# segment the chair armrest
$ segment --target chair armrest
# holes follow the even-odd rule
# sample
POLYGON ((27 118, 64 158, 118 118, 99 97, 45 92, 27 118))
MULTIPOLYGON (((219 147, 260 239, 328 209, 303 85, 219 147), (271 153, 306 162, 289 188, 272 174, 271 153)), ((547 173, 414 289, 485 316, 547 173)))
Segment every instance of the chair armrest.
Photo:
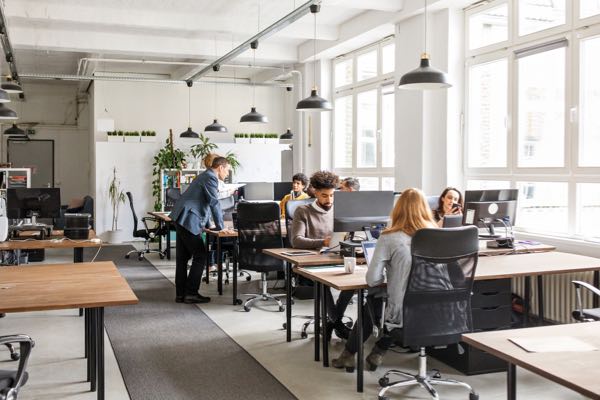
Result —
POLYGON ((23 382, 27 365, 31 350, 35 346, 35 342, 28 336, 23 334, 16 334, 14 335, 0 336, 0 345, 12 344, 13 343, 19 343, 20 347, 20 359, 15 381, 13 387, 8 388, 6 395, 7 398, 13 398, 9 395, 14 394, 15 398, 23 382))
POLYGON ((578 288, 583 287, 586 289, 587 289, 597 296, 600 296, 600 289, 599 289, 588 283, 581 281, 573 281, 571 282, 575 285, 576 289, 580 289, 578 288))

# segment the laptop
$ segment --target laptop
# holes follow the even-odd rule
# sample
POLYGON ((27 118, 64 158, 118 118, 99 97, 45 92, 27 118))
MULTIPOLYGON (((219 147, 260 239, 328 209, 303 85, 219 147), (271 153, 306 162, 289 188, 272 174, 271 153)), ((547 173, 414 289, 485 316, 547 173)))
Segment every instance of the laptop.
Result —
POLYGON ((462 225, 463 215, 445 215, 443 219, 443 228, 452 228, 461 227, 462 225))
POLYGON ((368 267, 373 257, 373 256, 377 242, 376 240, 371 240, 373 241, 363 241, 362 243, 363 253, 368 267))

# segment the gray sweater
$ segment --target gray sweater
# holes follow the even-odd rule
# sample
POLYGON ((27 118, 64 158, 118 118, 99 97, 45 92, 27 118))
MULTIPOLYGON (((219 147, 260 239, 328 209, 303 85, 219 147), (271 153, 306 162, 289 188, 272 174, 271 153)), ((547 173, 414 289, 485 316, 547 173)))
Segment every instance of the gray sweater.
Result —
POLYGON ((403 300, 406 290, 412 261, 411 250, 411 243, 412 237, 401 231, 386 234, 382 234, 379 238, 371 261, 367 273, 366 278, 368 285, 373 287, 381 284, 387 280, 388 303, 386 309, 386 322, 396 326, 401 327, 403 323, 403 300))
POLYGON ((295 211, 291 229, 291 233, 288 233, 292 247, 303 249, 317 249, 323 247, 323 242, 326 237, 331 237, 333 230, 333 206, 328 212, 316 205, 316 199, 315 202, 300 207, 295 211))

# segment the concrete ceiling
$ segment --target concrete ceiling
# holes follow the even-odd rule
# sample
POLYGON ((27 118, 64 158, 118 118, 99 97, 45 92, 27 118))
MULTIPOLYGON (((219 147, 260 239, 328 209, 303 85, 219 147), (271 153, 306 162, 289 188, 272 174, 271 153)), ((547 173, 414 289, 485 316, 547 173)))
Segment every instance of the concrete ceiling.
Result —
MULTIPOLYGON (((128 73, 172 79, 182 79, 199 66, 179 63, 207 63, 224 54, 259 31, 257 6, 260 2, 260 29, 264 29, 302 4, 301 0, 40 0, 4 0, 5 11, 10 39, 15 50, 19 74, 57 74, 128 73), (126 59, 130 62, 115 62, 108 59, 126 59), (164 61, 172 63, 159 65, 157 61, 164 61), (104 60, 81 60, 88 58, 104 60)), ((317 19, 317 36, 319 45, 331 49, 353 26, 360 26, 362 17, 371 24, 389 25, 387 32, 394 32, 390 23, 403 9, 404 0, 323 0, 317 19)), ((308 46, 313 36, 313 16, 309 14, 262 42, 256 52, 256 65, 278 69, 305 61, 301 46, 308 46)), ((247 51, 231 62, 241 67, 223 67, 218 76, 246 78, 262 70, 249 71, 247 67, 252 58, 252 53, 247 51)))

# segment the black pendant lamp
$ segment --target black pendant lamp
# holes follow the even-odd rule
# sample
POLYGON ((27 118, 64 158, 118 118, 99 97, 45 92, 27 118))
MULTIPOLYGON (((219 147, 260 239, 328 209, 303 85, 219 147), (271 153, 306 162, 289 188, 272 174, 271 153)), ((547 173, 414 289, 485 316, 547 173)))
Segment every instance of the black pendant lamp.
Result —
POLYGON ((199 138, 199 134, 191 130, 191 88, 193 84, 193 83, 190 79, 189 81, 185 81, 188 87, 188 129, 180 134, 179 137, 182 138, 199 138))
MULTIPOLYGON (((332 107, 331 103, 318 95, 318 89, 315 82, 312 89, 310 96, 302 100, 297 103, 296 110, 301 111, 331 111, 332 107)), ((314 26, 313 49, 313 81, 316 82, 316 15, 320 10, 320 4, 314 4, 310 6, 310 11, 314 16, 314 26)))
POLYGON ((12 126, 4 131, 3 134, 8 135, 21 136, 25 136, 25 131, 17 126, 17 125, 13 123, 12 126))
POLYGON ((286 132, 284 134, 280 135, 280 139, 293 139, 293 134, 290 129, 289 127, 286 132))
MULTIPOLYGON (((264 115, 260 113, 256 110, 255 103, 256 93, 255 86, 255 82, 253 79, 253 105, 250 112, 244 115, 240 118, 240 122, 245 123, 263 124, 268 123, 268 118, 264 115)), ((251 47, 253 50, 253 68, 255 65, 255 53, 258 46, 258 41, 254 41, 251 43, 251 47)))
MULTIPOLYGON (((217 98, 217 85, 215 79, 214 86, 214 104, 215 116, 213 122, 204 128, 204 132, 216 132, 227 133, 228 131, 226 127, 218 122, 218 119, 216 118, 217 98)), ((217 64, 217 65, 213 66, 213 71, 218 72, 221 66, 217 64)), ((215 41, 215 52, 216 50, 216 39, 215 41)), ((215 78, 216 80, 216 75, 215 78)))
POLYGON ((13 120, 18 118, 16 112, 11 109, 0 103, 0 120, 13 120))
POLYGON ((11 80, 7 80, 9 81, 3 82, 0 86, 0 88, 10 94, 23 93, 23 91, 22 87, 18 84, 11 80))
POLYGON ((424 8, 424 29, 424 52, 422 53, 419 67, 403 75, 400 80, 399 85, 399 89, 416 90, 426 90, 445 89, 451 87, 448 77, 446 73, 430 66, 430 62, 429 55, 426 51, 427 45, 427 0, 424 0, 425 7, 424 8))
POLYGON ((7 103, 11 101, 9 95, 8 91, 5 90, 0 88, 0 103, 7 103))

